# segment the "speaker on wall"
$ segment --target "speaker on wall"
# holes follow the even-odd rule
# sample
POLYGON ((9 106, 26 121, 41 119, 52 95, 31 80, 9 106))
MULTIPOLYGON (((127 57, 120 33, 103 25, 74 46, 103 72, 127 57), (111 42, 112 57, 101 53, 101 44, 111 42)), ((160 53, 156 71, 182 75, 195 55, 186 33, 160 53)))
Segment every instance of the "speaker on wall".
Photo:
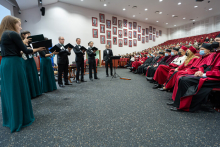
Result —
POLYGON ((40 10, 42 14, 43 17, 45 14, 45 7, 42 7, 40 10))

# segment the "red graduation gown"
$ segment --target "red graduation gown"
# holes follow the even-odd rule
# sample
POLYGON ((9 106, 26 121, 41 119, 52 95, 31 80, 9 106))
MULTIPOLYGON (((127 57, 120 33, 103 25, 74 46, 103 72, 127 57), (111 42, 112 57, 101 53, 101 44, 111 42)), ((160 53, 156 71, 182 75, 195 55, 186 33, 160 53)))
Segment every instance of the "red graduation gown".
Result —
MULTIPOLYGON (((211 71, 207 71, 206 74, 207 78, 200 78, 196 91, 194 93, 193 91, 185 96, 181 97, 180 100, 179 109, 186 111, 194 110, 196 109, 191 108, 191 104, 193 100, 193 96, 194 97, 198 94, 205 83, 206 81, 208 82, 209 80, 209 85, 203 88, 202 91, 207 91, 209 89, 210 92, 212 88, 219 88, 220 82, 214 82, 216 81, 220 81, 220 51, 217 51, 217 52, 211 55, 210 57, 214 58, 214 61, 212 58, 211 62, 209 61, 206 62, 207 65, 212 67, 211 71), (211 83, 213 80, 213 82, 210 86, 210 81, 211 83), (218 87, 215 87, 216 86, 218 87)), ((204 95, 204 94, 198 98, 202 99, 204 98, 208 95, 204 95)), ((209 92, 205 93, 208 94, 209 94, 209 92)), ((204 69, 203 70, 204 72, 204 69)))
POLYGON ((179 66, 173 63, 170 63, 169 66, 165 65, 159 65, 159 66, 154 75, 154 78, 153 79, 159 83, 157 84, 164 84, 166 82, 167 78, 168 75, 170 70, 173 69, 173 71, 179 66))
MULTIPOLYGON (((211 62, 213 58, 213 54, 210 54, 199 58, 193 62, 191 67, 189 68, 185 68, 185 69, 174 73, 169 80, 165 85, 166 88, 169 89, 173 88, 174 85, 178 84, 178 76, 187 75, 185 74, 193 75, 196 73, 194 72, 200 71, 204 71, 203 69, 203 65, 211 63, 211 62)), ((174 89, 173 93, 177 92, 175 90, 175 86, 174 89)))
MULTIPOLYGON (((204 72, 204 70, 203 65, 205 64, 209 66, 209 64, 210 66, 213 62, 214 64, 213 59, 215 57, 216 53, 212 54, 210 54, 202 58, 197 59, 193 64, 192 67, 195 67, 196 64, 198 66, 194 69, 192 70, 193 69, 188 70, 189 68, 182 72, 186 72, 181 74, 182 75, 178 74, 176 77, 174 87, 172 98, 174 102, 175 100, 176 95, 178 88, 178 84, 179 84, 178 82, 180 77, 187 74, 191 75, 195 74, 196 70, 195 69, 198 69, 197 71, 201 71, 204 72), (192 72, 193 71, 195 72, 192 72)), ((217 60, 218 62, 218 58, 215 58, 214 62, 215 61, 217 60)), ((179 72, 180 71, 176 72, 179 73, 179 72)))
POLYGON ((141 57, 138 61, 134 61, 132 64, 133 70, 134 70, 138 69, 139 66, 144 63, 147 58, 143 57, 142 59, 141 57))
POLYGON ((181 75, 187 74, 187 72, 185 72, 185 70, 192 67, 192 64, 199 58, 195 58, 191 59, 191 60, 185 67, 185 62, 181 65, 178 67, 178 73, 177 71, 174 75, 175 70, 174 72, 175 69, 171 69, 168 74, 167 77, 165 85, 166 89, 170 89, 173 88, 173 87, 178 76, 181 75))

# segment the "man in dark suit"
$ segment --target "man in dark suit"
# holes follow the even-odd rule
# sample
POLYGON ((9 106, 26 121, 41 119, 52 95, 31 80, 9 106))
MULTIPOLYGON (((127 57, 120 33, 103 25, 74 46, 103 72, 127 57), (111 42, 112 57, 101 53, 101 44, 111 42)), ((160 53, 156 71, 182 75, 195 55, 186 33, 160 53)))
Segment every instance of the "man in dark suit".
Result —
POLYGON ((110 63, 110 67, 111 77, 113 75, 112 70, 112 60, 109 58, 113 56, 113 53, 111 49, 109 49, 109 45, 107 43, 106 48, 103 52, 103 60, 105 61, 106 73, 107 78, 109 76, 108 71, 108 66, 110 63))
POLYGON ((81 41, 81 40, 82 39, 78 38, 77 37, 76 42, 78 44, 74 45, 73 49, 76 55, 75 59, 76 63, 77 70, 76 77, 76 82, 77 84, 81 83, 79 81, 79 73, 81 69, 81 82, 88 82, 84 80, 84 60, 85 50, 83 50, 79 49, 83 46, 80 45, 81 41))
POLYGON ((87 44, 90 46, 86 49, 88 50, 86 51, 88 55, 89 70, 89 78, 92 82, 93 81, 92 72, 92 68, 94 71, 94 79, 100 79, 97 77, 96 68, 96 59, 95 61, 96 51, 98 50, 92 50, 93 46, 93 42, 91 41, 87 44))
POLYGON ((69 61, 68 57, 71 53, 71 48, 68 48, 68 51, 64 46, 64 39, 65 41, 64 37, 59 36, 61 37, 58 38, 59 42, 60 43, 56 44, 61 50, 57 55, 58 72, 58 83, 60 87, 64 87, 62 80, 62 74, 64 71, 64 79, 65 85, 71 85, 73 84, 69 84, 68 81, 68 67, 69 61))

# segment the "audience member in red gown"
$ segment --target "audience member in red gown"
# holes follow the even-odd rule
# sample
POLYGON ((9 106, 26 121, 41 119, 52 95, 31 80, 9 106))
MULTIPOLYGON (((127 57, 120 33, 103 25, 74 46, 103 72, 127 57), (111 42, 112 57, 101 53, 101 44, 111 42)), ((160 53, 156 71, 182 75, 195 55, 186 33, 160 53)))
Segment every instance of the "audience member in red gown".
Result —
MULTIPOLYGON (((214 44, 218 41, 217 51, 211 56, 209 56, 214 58, 210 58, 211 62, 207 61, 205 65, 203 65, 203 70, 198 71, 193 75, 187 75, 180 78, 179 79, 177 87, 175 84, 175 88, 177 88, 177 91, 175 97, 174 102, 169 103, 167 104, 175 106, 170 109, 175 111, 179 110, 190 111, 193 111, 191 112, 198 110, 202 104, 207 102, 209 94, 213 88, 220 88, 220 49, 219 45, 220 41, 220 34, 215 40, 216 42, 212 44, 214 44)), ((203 43, 200 53, 200 54, 204 54, 204 48, 207 49, 211 50, 215 45, 208 44, 203 43)))
POLYGON ((188 47, 182 46, 181 48, 177 50, 176 48, 173 49, 174 54, 178 55, 178 57, 172 61, 169 65, 160 65, 156 71, 153 79, 157 82, 159 83, 153 87, 155 89, 162 86, 162 84, 164 84, 166 82, 167 78, 168 75, 170 70, 173 69, 173 70, 179 66, 183 64, 187 56, 185 56, 185 55, 187 48, 188 47))

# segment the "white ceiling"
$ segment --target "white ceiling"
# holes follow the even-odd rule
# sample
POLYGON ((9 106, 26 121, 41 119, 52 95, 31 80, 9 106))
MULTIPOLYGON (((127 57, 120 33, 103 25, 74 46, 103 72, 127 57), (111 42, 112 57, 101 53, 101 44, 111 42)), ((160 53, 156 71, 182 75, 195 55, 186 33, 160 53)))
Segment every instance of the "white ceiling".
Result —
MULTIPOLYGON (((78 0, 42 0, 44 6, 45 5, 57 2, 64 2, 68 4, 71 4, 91 9, 98 10, 98 11, 120 16, 152 24, 166 28, 173 28, 174 25, 179 26, 186 24, 191 23, 190 19, 195 19, 195 22, 206 18, 220 14, 219 5, 220 7, 220 0, 205 0, 202 2, 196 2, 196 0, 164 0, 160 3, 159 0, 105 0, 102 2, 99 0, 82 0, 84 1, 78 0), (161 11, 163 14, 156 14, 155 11, 161 11), (173 18, 172 15, 178 16, 177 18, 173 18), (131 8, 134 6, 138 7, 135 9, 131 8), (177 4, 181 1, 181 5, 177 4), (107 4, 106 8, 103 4, 107 4), (195 9, 194 6, 199 6, 195 9), (212 10, 207 10, 212 7, 212 10), (124 8, 127 10, 123 11, 123 9, 124 8), (145 11, 145 9, 146 8, 149 10, 145 11), (184 20, 183 18, 187 18, 184 20), (148 18, 148 20, 144 19, 148 18), (210 1, 210 3, 207 2, 210 1), (132 16, 135 15, 135 17, 132 16)), ((35 5, 38 6, 38 0, 16 0, 21 10, 27 9, 33 7, 33 4, 37 4, 35 5)))

